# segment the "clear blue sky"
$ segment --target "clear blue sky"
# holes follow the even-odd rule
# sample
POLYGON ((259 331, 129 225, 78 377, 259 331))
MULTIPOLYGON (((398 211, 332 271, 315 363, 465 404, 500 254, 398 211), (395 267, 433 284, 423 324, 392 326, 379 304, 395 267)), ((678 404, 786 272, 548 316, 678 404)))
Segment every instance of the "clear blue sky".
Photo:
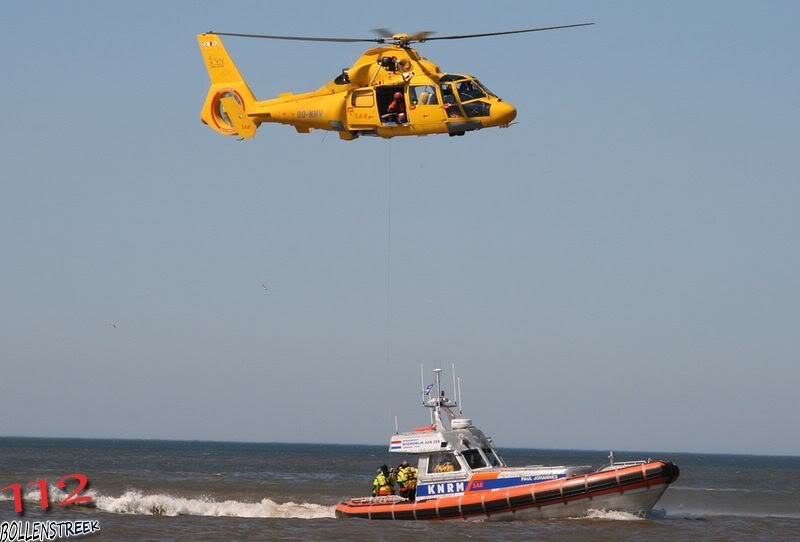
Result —
MULTIPOLYGON (((0 435, 215 439, 383 443, 393 429, 394 413, 404 428, 425 421, 418 404, 419 364, 459 365, 468 413, 501 445, 800 454, 798 411, 800 233, 800 76, 797 2, 519 2, 436 4, 383 16, 378 4, 342 2, 149 2, 83 2, 5 3, 0 196, 0 435), (594 27, 502 38, 422 44, 420 51, 447 71, 473 73, 518 108, 518 125, 464 136, 345 142, 319 132, 304 136, 282 126, 263 126, 252 142, 215 135, 198 121, 208 82, 194 36, 204 30, 360 37, 373 28, 469 33, 591 21, 594 27), (391 174, 391 251, 387 273, 389 170, 391 174)), ((229 39, 226 44, 259 98, 317 88, 358 57, 361 46, 229 39)))

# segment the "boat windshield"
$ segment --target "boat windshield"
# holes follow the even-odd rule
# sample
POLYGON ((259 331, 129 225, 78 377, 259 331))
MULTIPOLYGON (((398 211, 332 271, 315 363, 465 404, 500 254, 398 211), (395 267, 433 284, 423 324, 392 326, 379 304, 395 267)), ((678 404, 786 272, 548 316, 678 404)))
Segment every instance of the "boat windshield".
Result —
POLYGON ((483 448, 483 451, 490 463, 492 467, 497 467, 502 466, 500 461, 495 453, 489 448, 483 448))
POLYGON ((474 449, 462 451, 462 455, 465 459, 468 465, 472 469, 477 469, 486 468, 487 465, 484 459, 481 455, 479 451, 474 449))

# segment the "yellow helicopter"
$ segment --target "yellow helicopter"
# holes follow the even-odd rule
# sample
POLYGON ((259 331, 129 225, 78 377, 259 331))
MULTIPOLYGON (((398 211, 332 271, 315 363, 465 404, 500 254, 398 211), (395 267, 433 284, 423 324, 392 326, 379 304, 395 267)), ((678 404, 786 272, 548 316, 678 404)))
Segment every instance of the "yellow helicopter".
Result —
POLYGON ((198 44, 211 81, 211 85, 201 111, 201 121, 220 134, 252 139, 261 123, 270 122, 292 125, 299 133, 310 133, 312 129, 336 131, 342 140, 352 140, 360 136, 390 137, 435 134, 463 135, 467 132, 490 127, 507 127, 516 117, 516 107, 497 96, 472 75, 443 73, 437 65, 424 58, 409 45, 428 41, 474 38, 588 26, 593 22, 500 32, 432 37, 433 32, 403 33, 394 34, 384 29, 375 30, 378 38, 333 38, 210 32, 197 35, 198 44), (273 99, 257 100, 223 45, 221 36, 340 43, 367 42, 379 44, 364 52, 351 67, 317 90, 300 94, 284 93, 273 99))

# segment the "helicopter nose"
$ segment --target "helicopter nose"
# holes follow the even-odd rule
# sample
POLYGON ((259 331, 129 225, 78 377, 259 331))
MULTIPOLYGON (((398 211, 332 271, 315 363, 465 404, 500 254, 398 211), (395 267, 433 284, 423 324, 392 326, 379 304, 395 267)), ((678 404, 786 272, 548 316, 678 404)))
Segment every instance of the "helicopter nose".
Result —
POLYGON ((506 125, 511 123, 516 118, 517 112, 515 107, 510 103, 500 101, 492 104, 491 115, 494 124, 499 125, 506 125))

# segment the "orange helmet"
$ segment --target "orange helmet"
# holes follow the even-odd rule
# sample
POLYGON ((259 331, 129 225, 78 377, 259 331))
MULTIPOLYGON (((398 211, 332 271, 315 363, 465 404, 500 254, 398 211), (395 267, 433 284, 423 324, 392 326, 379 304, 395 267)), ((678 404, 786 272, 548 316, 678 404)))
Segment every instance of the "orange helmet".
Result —
POLYGON ((396 92, 393 97, 393 98, 397 100, 402 99, 403 96, 401 92, 396 92))

